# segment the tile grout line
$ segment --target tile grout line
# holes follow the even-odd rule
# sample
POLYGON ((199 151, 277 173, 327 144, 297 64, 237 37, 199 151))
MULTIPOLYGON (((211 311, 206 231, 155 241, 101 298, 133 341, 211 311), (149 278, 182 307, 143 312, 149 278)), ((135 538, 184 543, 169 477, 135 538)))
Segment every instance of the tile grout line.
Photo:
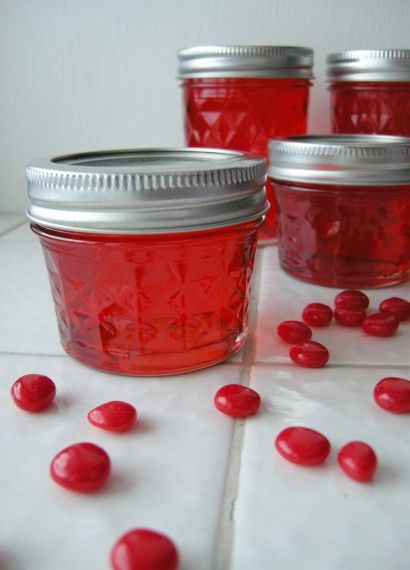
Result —
MULTIPOLYGON (((231 565, 231 561, 234 532, 234 511, 238 488, 245 428, 245 420, 235 420, 234 422, 223 492, 218 524, 216 544, 213 566, 214 570, 228 570, 231 565)), ((257 249, 258 256, 249 310, 249 336, 244 348, 244 352, 241 364, 242 368, 240 383, 249 387, 251 369, 256 348, 255 333, 262 268, 262 256, 257 249)))
POLYGON ((23 352, 7 351, 1 351, 0 349, 0 356, 12 356, 33 357, 41 357, 62 358, 68 358, 68 355, 66 353, 62 354, 54 353, 27 353, 23 352))
POLYGON ((0 239, 6 235, 10 233, 16 229, 26 224, 26 220, 23 220, 19 222, 6 229, 1 232, 0 233, 0 239))

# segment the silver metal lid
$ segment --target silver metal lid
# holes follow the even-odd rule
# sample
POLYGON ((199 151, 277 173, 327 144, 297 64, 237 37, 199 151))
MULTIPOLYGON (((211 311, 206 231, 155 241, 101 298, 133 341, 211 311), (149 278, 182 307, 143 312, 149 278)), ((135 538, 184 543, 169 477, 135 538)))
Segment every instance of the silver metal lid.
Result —
POLYGON ((377 186, 386 185, 401 185, 410 183, 410 138, 402 137, 374 135, 324 135, 322 136, 296 136, 269 142, 270 165, 269 174, 273 179, 314 184, 329 184, 358 186, 363 185, 377 186))
POLYGON ((195 78, 227 78, 232 77, 255 78, 292 78, 313 79, 313 50, 309 48, 285 46, 262 46, 246 45, 244 46, 200 46, 183 49, 178 52, 179 65, 178 70, 178 77, 182 79, 195 78))
POLYGON ((68 155, 34 161, 27 168, 29 204, 27 215, 34 222, 47 227, 83 232, 104 233, 156 233, 192 231, 235 224, 258 218, 264 214, 268 207, 264 186, 266 175, 266 161, 258 156, 240 152, 209 149, 142 149, 116 150, 68 155))
POLYGON ((379 50, 357 50, 331 54, 327 58, 327 73, 329 81, 410 81, 410 49, 381 49, 379 50))

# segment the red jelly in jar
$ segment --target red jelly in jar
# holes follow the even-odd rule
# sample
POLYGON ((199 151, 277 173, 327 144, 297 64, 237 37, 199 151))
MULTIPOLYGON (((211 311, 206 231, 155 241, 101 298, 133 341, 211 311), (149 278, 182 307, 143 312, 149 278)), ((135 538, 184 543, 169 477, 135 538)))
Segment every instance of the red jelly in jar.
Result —
POLYGON ((328 75, 330 82, 332 130, 336 133, 349 133, 382 134, 410 136, 410 50, 399 49, 385 50, 358 50, 332 54, 328 58, 328 75))
MULTIPOLYGON (((200 46, 181 50, 178 55, 179 61, 179 76, 182 81, 184 104, 186 138, 188 146, 225 148, 252 152, 268 157, 268 139, 306 133, 310 81, 313 77, 313 51, 309 48, 277 46, 200 46)), ((276 237, 277 217, 276 201, 273 187, 269 182, 266 189, 271 206, 259 235, 259 243, 269 243, 276 237)))
POLYGON ((266 164, 262 158, 239 152, 196 149, 121 151, 73 155, 32 163, 28 168, 30 208, 28 214, 33 223, 32 228, 39 235, 47 264, 62 344, 68 353, 87 365, 121 374, 138 375, 163 375, 185 372, 209 366, 227 358, 245 342, 247 330, 247 312, 257 233, 267 207, 264 187, 266 164))
POLYGON ((319 136, 291 137, 270 143, 270 175, 275 181, 280 212, 278 238, 280 263, 283 269, 295 277, 320 285, 339 287, 380 287, 406 281, 410 274, 410 138, 362 135, 325 135, 319 136))

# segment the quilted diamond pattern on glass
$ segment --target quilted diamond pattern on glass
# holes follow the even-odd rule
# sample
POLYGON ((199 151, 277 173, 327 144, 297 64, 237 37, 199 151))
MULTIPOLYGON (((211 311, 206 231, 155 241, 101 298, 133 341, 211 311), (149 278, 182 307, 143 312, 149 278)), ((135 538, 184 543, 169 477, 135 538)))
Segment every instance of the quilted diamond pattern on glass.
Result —
MULTIPOLYGON (((257 153, 267 158, 268 152, 268 139, 306 133, 309 82, 304 80, 268 79, 197 79, 184 81, 185 127, 187 144, 190 146, 223 148, 257 153)), ((271 204, 266 220, 260 231, 260 237, 267 240, 276 234, 277 207, 272 186, 268 183, 267 191, 271 204)))
POLYGON ((246 332, 246 316, 255 249, 257 221, 242 226, 188 234, 155 236, 111 236, 106 242, 104 236, 86 236, 77 244, 74 240, 41 236, 47 264, 62 342, 67 351, 88 364, 117 372, 147 374, 174 373, 200 367, 226 358, 243 343, 246 332))

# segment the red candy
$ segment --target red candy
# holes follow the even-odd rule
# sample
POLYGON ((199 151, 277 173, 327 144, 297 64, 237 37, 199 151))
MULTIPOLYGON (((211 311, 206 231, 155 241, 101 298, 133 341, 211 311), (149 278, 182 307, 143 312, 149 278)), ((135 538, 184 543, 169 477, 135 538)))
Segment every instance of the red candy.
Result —
POLYGON ((302 343, 297 343, 290 348, 289 355, 292 361, 301 366, 309 368, 318 368, 324 366, 327 362, 329 358, 329 353, 326 347, 319 343, 314 341, 307 341, 302 343))
POLYGON ((370 335, 375 336, 382 337, 386 337, 394 335, 397 331, 399 327, 399 320, 394 315, 387 313, 374 313, 374 314, 367 316, 362 323, 362 327, 365 332, 370 335))
POLYGON ((410 316, 410 304, 407 300, 396 297, 392 297, 381 302, 379 306, 379 312, 386 312, 393 315, 399 319, 399 321, 403 321, 407 320, 410 316))
POLYGON ((284 321, 279 324, 277 328, 277 333, 280 338, 286 342, 292 344, 308 340, 312 337, 312 332, 310 328, 304 323, 299 321, 290 321, 284 321))
POLYGON ((377 468, 377 456, 370 446, 363 442, 357 441, 353 441, 342 447, 338 454, 338 462, 343 471, 351 478, 359 482, 367 482, 371 480, 377 468))
POLYGON ((350 327, 357 327, 361 325, 363 321, 366 317, 366 313, 364 310, 354 309, 335 308, 334 313, 334 318, 340 325, 350 327))
POLYGON ((124 432, 130 430, 136 422, 137 416, 136 409, 131 404, 120 401, 113 401, 102 404, 90 411, 87 416, 90 423, 95 426, 108 431, 117 432, 124 432))
POLYGON ((375 402, 384 410, 394 413, 410 413, 410 381, 402 378, 392 377, 387 377, 380 380, 375 386, 373 394, 375 402))
POLYGON ((369 299, 367 295, 360 291, 356 290, 344 290, 336 296, 334 302, 336 307, 341 309, 358 310, 366 310, 369 305, 369 299))
POLYGON ((50 466, 50 472, 51 476, 55 482, 69 490, 86 493, 95 491, 101 488, 108 478, 111 470, 111 464, 109 456, 103 449, 96 445, 91 443, 79 443, 70 446, 59 452, 54 458, 50 466))
POLYGON ((324 462, 330 453, 330 444, 327 438, 320 433, 312 429, 303 427, 289 427, 280 432, 275 441, 276 448, 281 455, 289 461, 296 464, 306 466, 311 466, 318 465, 324 462))
POLYGON ((168 537, 155 531, 147 529, 133 529, 125 534, 117 541, 112 550, 111 555, 111 564, 113 570, 176 570, 178 567, 178 553, 174 544, 168 537))
POLYGON ((11 389, 11 395, 13 400, 18 407, 26 411, 33 412, 39 412, 47 408, 53 402, 56 392, 56 387, 54 383, 49 377, 38 374, 29 374, 23 376, 16 380, 11 389))
POLYGON ((217 391, 214 398, 214 403, 217 409, 223 413, 236 418, 242 418, 250 416, 256 413, 260 406, 261 400, 259 394, 255 391, 245 386, 237 384, 232 384, 224 386, 217 391))
POLYGON ((330 323, 333 317, 333 313, 332 309, 328 306, 324 304, 320 303, 312 303, 307 305, 303 311, 302 316, 303 319, 308 325, 313 326, 321 327, 326 326, 330 323))

